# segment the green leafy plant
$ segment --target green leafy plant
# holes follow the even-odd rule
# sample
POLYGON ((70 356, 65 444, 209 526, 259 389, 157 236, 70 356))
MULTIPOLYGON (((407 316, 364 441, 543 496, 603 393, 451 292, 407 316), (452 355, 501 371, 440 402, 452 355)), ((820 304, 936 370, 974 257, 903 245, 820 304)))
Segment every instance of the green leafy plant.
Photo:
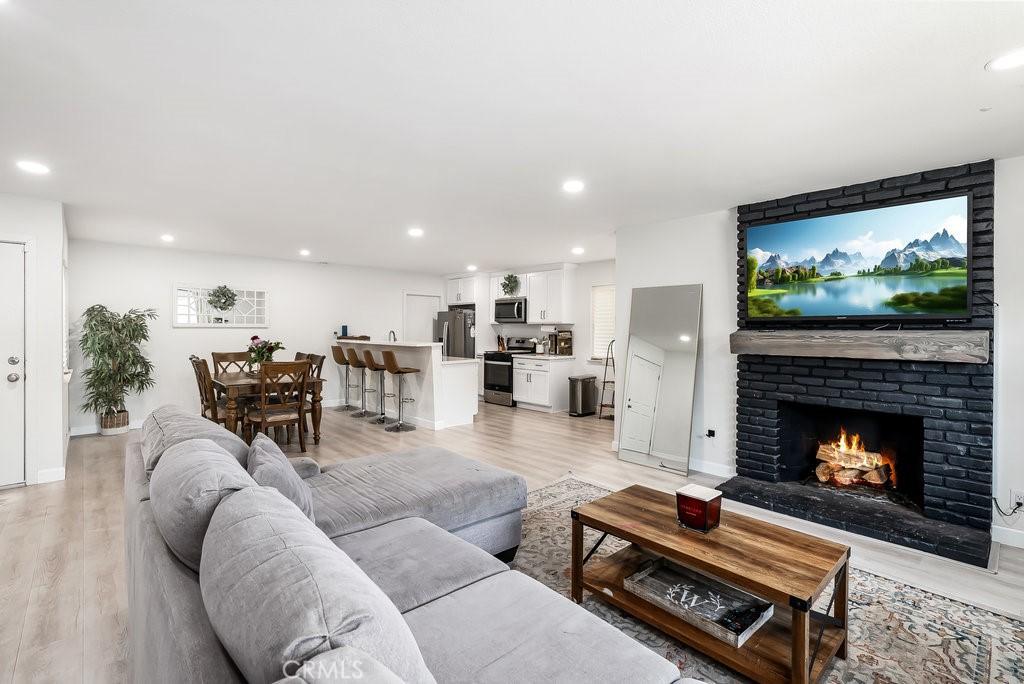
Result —
POLYGON ((83 373, 85 384, 85 397, 81 409, 109 416, 125 411, 125 399, 129 392, 140 393, 154 386, 153 365, 142 352, 141 344, 149 339, 148 321, 156 319, 157 315, 154 309, 132 309, 122 315, 101 305, 95 305, 88 308, 83 315, 83 326, 79 344, 85 358, 90 365, 83 373))
POLYGON ((518 293, 520 285, 520 280, 516 274, 507 274, 503 279, 501 286, 503 292, 505 296, 513 296, 518 293))
POLYGON ((207 303, 216 310, 223 311, 229 311, 234 307, 237 301, 237 294, 229 287, 225 285, 221 285, 212 290, 208 296, 207 303))

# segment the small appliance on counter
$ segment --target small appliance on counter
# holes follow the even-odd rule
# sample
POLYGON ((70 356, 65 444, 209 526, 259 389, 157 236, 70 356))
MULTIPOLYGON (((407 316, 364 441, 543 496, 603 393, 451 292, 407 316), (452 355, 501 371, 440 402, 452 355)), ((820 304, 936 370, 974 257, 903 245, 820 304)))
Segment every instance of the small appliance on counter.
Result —
POLYGON ((572 356, 573 352, 573 335, 571 330, 565 330, 548 334, 548 353, 553 355, 564 356, 572 356))
POLYGON ((508 406, 516 406, 513 396, 513 357, 517 355, 534 354, 535 345, 525 338, 499 338, 499 347, 504 343, 505 349, 501 351, 484 351, 484 402, 508 406))

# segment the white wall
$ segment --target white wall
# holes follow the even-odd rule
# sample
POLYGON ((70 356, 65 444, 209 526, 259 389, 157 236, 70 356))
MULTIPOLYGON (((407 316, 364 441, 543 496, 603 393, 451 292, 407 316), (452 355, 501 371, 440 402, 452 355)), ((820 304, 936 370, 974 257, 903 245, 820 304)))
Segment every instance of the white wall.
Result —
MULTIPOLYGON (((995 161, 995 240, 994 261, 996 309, 995 367, 996 373, 994 467, 994 493, 1005 510, 1011 507, 1011 490, 1024 492, 1024 450, 1021 445, 1020 426, 1024 413, 1024 299, 1024 271, 1020 264, 1024 249, 1024 156, 995 161)), ((993 539, 1024 548, 1024 511, 1010 518, 1002 518, 996 511, 993 523, 993 539)))
POLYGON ((690 461, 690 469, 725 476, 735 474, 735 433, 736 359, 729 351, 728 335, 736 329, 736 219, 734 210, 724 210, 707 214, 639 227, 620 229, 616 236, 615 280, 616 284, 616 358, 625 359, 631 290, 636 287, 692 284, 703 284, 702 319, 697 362, 690 461), (703 437, 708 428, 716 430, 716 438, 703 437))
MULTIPOLYGON (((82 358, 77 346, 77 321, 87 307, 99 302, 117 311, 153 306, 160 316, 151 325, 151 339, 145 350, 155 364, 156 386, 141 397, 131 396, 128 402, 132 423, 139 424, 151 410, 167 402, 198 406, 197 388, 188 357, 193 354, 209 358, 211 351, 243 351, 251 334, 283 342, 286 348, 277 358, 288 359, 297 351, 327 354, 323 377, 328 381, 323 399, 330 403, 340 397, 338 374, 330 355, 333 333, 343 324, 348 324, 350 334, 369 334, 374 340, 384 340, 393 328, 403 340, 402 317, 404 291, 442 295, 441 284, 436 276, 377 269, 221 255, 166 248, 142 248, 73 239, 70 244, 69 303, 73 337, 72 366, 82 368, 82 358), (271 327, 258 329, 199 329, 171 327, 172 288, 177 284, 243 286, 268 290, 271 327)), ((96 430, 96 417, 79 411, 82 394, 80 376, 77 372, 71 387, 71 428, 76 435, 96 430)))
POLYGON ((28 250, 26 254, 26 337, 25 361, 26 425, 26 482, 30 484, 63 479, 65 451, 63 408, 66 389, 63 379, 63 304, 61 282, 65 235, 62 204, 55 202, 0 194, 0 240, 25 243, 28 250))

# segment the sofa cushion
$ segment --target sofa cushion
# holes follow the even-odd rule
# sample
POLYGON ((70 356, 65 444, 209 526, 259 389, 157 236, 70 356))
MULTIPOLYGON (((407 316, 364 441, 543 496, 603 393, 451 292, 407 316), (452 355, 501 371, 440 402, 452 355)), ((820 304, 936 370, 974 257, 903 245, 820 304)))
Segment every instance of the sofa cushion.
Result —
POLYGON ((680 673, 673 664, 568 599, 516 570, 495 575, 409 612, 403 615, 416 638, 428 666, 440 682, 544 682, 567 681, 592 682, 676 682, 680 673))
POLYGON ((247 470, 257 484, 274 488, 291 501, 309 518, 313 520, 312 502, 309 487, 298 474, 274 440, 262 433, 258 433, 250 444, 247 466, 247 470))
POLYGON ((406 682, 434 682, 412 635, 397 608, 357 565, 282 495, 272 488, 254 487, 237 492, 224 500, 214 513, 204 545, 200 571, 200 583, 204 604, 220 641, 249 682, 272 682, 280 679, 284 664, 293 661, 299 664, 342 645, 360 648, 406 682))
POLYGON ((321 473, 321 469, 317 461, 311 457, 302 456, 298 457, 289 457, 288 460, 300 478, 305 479, 312 477, 321 473))
POLYGON ((189 412, 177 406, 167 405, 154 410, 144 421, 142 429, 142 449, 147 473, 152 473, 165 451, 171 446, 191 439, 204 438, 215 442, 231 455, 244 467, 248 456, 248 447, 241 438, 200 415, 189 412))
POLYGON ((410 450, 360 457, 327 468, 319 475, 306 480, 311 489, 316 523, 331 538, 405 517, 421 517, 450 532, 482 520, 524 508, 526 504, 526 482, 522 476, 490 465, 469 459, 448 450, 436 447, 424 447, 410 450))
POLYGON ((225 496, 247 487, 255 487, 256 483, 234 458, 209 439, 195 439, 176 444, 169 448, 150 479, 150 495, 157 525, 167 545, 186 566, 198 572, 204 537, 214 511, 225 496))
POLYGON ((289 677, 279 680, 277 684, 334 684, 354 680, 368 684, 404 684, 397 676, 376 660, 358 648, 344 646, 321 654, 303 663, 288 668, 289 677))
POLYGON ((406 518, 365 530, 335 538, 334 543, 346 553, 395 604, 399 611, 403 613, 497 573, 508 571, 508 566, 481 549, 420 518, 406 518))

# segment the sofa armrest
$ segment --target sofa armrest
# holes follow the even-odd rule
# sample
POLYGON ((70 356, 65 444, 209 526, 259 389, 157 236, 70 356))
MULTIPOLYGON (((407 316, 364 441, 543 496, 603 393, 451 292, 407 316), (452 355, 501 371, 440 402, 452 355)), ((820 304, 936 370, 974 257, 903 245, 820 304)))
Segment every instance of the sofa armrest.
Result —
POLYGON ((301 479, 306 479, 320 474, 321 470, 319 465, 312 457, 290 457, 288 459, 294 469, 301 479))

